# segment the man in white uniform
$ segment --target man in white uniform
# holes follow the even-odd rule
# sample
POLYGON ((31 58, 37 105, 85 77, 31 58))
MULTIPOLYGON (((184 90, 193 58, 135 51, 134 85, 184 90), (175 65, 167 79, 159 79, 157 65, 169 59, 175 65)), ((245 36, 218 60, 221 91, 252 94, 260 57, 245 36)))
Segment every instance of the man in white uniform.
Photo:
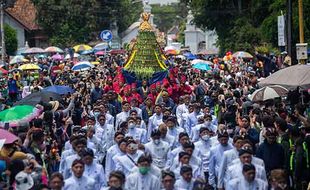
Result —
POLYGON ((151 136, 152 140, 144 145, 145 149, 145 152, 150 154, 151 155, 153 160, 153 164, 159 168, 162 169, 165 167, 167 159, 167 155, 170 149, 169 144, 166 142, 161 140, 160 138, 161 134, 159 130, 158 129, 154 129, 156 130, 152 131, 151 136))
POLYGON ((246 164, 243 166, 242 173, 243 175, 228 182, 228 184, 226 190, 266 190, 268 189, 268 185, 267 182, 255 177, 256 176, 255 171, 255 166, 251 164, 246 164))
POLYGON ((142 154, 139 158, 137 162, 138 163, 139 171, 137 171, 131 174, 127 177, 125 185, 125 189, 130 190, 160 190, 160 182, 157 176, 154 176, 150 171, 149 173, 152 160, 150 155, 142 154))
POLYGON ((95 181, 89 177, 83 176, 84 170, 84 162, 81 160, 77 159, 73 161, 72 166, 71 164, 73 174, 72 177, 71 177, 66 180, 65 181, 64 190, 82 190, 80 189, 87 190, 94 190, 95 188, 95 181))

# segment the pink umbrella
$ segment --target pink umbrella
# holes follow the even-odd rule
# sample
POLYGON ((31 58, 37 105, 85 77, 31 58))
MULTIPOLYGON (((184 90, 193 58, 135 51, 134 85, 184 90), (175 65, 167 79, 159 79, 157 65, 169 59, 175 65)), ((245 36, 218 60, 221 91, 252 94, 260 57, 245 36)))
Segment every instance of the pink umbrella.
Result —
POLYGON ((10 144, 16 141, 17 139, 18 141, 18 137, 6 130, 2 129, 0 129, 0 139, 5 139, 5 144, 10 144))
POLYGON ((94 54, 97 55, 101 56, 105 54, 105 52, 103 51, 99 51, 94 54))
POLYGON ((52 58, 54 60, 63 60, 63 56, 57 53, 58 54, 53 55, 52 58))

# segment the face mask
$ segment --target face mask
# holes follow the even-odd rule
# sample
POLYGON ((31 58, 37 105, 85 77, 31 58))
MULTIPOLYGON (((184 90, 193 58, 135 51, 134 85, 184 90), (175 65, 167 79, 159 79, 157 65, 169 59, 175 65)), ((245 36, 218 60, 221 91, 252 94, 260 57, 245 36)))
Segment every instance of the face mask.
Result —
POLYGON ((160 144, 160 140, 159 139, 155 139, 154 142, 155 146, 156 145, 160 144))
POLYGON ((209 135, 205 135, 200 138, 205 141, 206 141, 210 139, 210 136, 209 135))
POLYGON ((101 113, 99 112, 95 112, 93 113, 95 117, 99 117, 97 116, 101 113))
POLYGON ((133 123, 129 123, 128 128, 131 129, 135 128, 135 124, 133 123))
POLYGON ((139 167, 139 172, 143 175, 147 174, 150 169, 149 167, 139 167))
POLYGON ((210 126, 211 124, 211 122, 210 121, 206 121, 205 124, 206 126, 210 126))
POLYGON ((128 145, 131 150, 137 150, 138 149, 138 145, 136 144, 132 144, 134 143, 128 145))

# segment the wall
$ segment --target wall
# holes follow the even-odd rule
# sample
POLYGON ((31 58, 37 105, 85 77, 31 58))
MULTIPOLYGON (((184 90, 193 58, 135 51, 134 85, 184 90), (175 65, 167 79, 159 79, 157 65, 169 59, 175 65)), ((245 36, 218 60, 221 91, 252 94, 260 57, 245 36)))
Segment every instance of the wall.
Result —
POLYGON ((10 26, 15 29, 17 33, 18 47, 18 48, 26 46, 25 45, 25 31, 24 27, 10 16, 6 14, 4 14, 4 23, 8 24, 10 26))

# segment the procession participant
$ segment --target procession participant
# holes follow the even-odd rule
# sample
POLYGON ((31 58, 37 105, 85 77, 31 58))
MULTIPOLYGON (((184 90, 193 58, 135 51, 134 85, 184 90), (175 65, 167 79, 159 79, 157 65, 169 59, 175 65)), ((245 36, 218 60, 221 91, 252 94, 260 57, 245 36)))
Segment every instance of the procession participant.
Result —
POLYGON ((165 167, 167 159, 168 152, 170 149, 169 144, 166 142, 161 140, 160 138, 161 134, 159 130, 158 129, 154 129, 156 130, 152 131, 151 136, 152 140, 144 145, 145 149, 145 152, 150 154, 151 155, 153 160, 153 164, 159 168, 162 169, 165 167))
POLYGON ((229 181, 227 186, 227 190, 238 190, 242 189, 253 190, 267 190, 268 188, 268 184, 264 181, 258 178, 255 178, 255 176, 256 170, 254 165, 250 164, 246 164, 243 166, 242 173, 243 174, 241 177, 233 179, 234 180, 229 181))
POLYGON ((78 159, 77 159, 72 162, 72 166, 71 166, 73 174, 71 177, 65 180, 64 190, 78 190, 82 189, 89 190, 93 190, 95 186, 95 181, 91 178, 87 177, 83 175, 84 173, 85 165, 83 161, 78 159))
POLYGON ((128 117, 127 119, 128 127, 128 131, 125 135, 125 136, 129 136, 133 137, 133 139, 139 143, 143 144, 147 141, 146 136, 146 130, 139 128, 137 128, 136 119, 132 117, 128 117))
POLYGON ((126 175, 130 174, 130 173, 135 166, 137 166, 137 162, 138 158, 144 153, 140 150, 138 150, 138 145, 136 141, 132 139, 131 139, 127 141, 126 148, 126 154, 121 156, 122 155, 118 156, 115 157, 115 161, 116 165, 115 170, 117 170, 121 171, 126 175))
POLYGON ((96 161, 94 161, 94 153, 92 149, 87 148, 83 150, 81 154, 81 157, 85 165, 84 171, 83 175, 84 175, 95 180, 94 188, 97 189, 99 189, 105 186, 106 186, 105 173, 103 168, 102 165, 96 163, 96 161))
POLYGON ((130 114, 130 103, 127 101, 123 101, 122 104, 122 112, 118 113, 116 116, 115 128, 118 128, 122 122, 126 121, 130 114))
POLYGON ((160 182, 157 176, 155 176, 150 172, 151 162, 150 156, 143 154, 142 154, 137 161, 137 165, 139 168, 139 170, 130 174, 126 179, 125 188, 129 190, 144 190, 142 189, 151 190, 160 190, 160 182))
POLYGON ((218 174, 220 165, 222 161, 224 152, 229 150, 233 148, 233 146, 228 142, 229 138, 228 134, 226 130, 221 130, 219 131, 218 132, 218 136, 217 136, 219 143, 219 144, 214 147, 210 150, 210 154, 209 171, 209 178, 208 180, 210 185, 216 188, 216 183, 218 179, 218 174))

